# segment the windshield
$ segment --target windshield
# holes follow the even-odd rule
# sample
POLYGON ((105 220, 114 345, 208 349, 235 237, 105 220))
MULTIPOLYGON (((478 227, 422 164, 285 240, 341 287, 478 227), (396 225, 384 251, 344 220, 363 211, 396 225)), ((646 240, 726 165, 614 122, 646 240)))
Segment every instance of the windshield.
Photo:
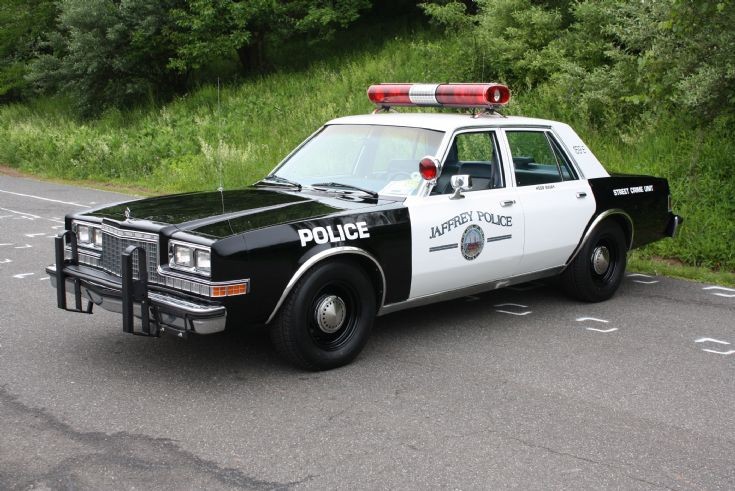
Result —
POLYGON ((350 186, 386 195, 407 196, 417 191, 421 181, 418 169, 420 159, 427 155, 435 155, 443 136, 443 132, 419 128, 370 125, 328 125, 286 160, 273 175, 304 186, 331 184, 333 188, 344 191, 350 186))

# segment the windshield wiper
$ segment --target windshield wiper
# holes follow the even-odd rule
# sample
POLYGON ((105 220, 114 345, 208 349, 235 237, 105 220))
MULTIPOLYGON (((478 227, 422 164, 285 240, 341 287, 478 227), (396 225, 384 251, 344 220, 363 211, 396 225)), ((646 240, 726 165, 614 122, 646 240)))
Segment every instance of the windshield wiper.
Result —
POLYGON ((377 192, 352 185, 335 182, 326 182, 324 183, 317 183, 310 185, 315 188, 318 187, 337 188, 349 190, 353 190, 365 193, 376 199, 380 196, 377 192))
POLYGON ((301 191, 302 187, 300 183, 295 182, 280 176, 274 175, 269 175, 260 180, 257 184, 263 183, 276 184, 280 184, 289 186, 294 187, 301 191))

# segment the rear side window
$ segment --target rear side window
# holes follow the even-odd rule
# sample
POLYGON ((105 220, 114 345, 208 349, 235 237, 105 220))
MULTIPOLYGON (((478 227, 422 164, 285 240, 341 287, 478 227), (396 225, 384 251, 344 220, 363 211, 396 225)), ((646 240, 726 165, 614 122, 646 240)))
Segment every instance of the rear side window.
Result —
POLYGON ((577 179, 576 174, 570 163, 551 134, 545 131, 505 131, 512 155, 517 186, 527 186, 552 183, 577 179))

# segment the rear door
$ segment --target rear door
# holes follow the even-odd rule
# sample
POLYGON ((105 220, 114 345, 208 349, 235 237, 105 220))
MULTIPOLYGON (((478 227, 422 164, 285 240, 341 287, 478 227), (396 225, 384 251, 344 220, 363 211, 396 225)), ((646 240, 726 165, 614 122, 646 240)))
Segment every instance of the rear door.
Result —
POLYGON ((536 128, 506 128, 503 132, 503 140, 511 157, 513 172, 512 178, 516 185, 518 200, 523 209, 525 232, 524 253, 519 265, 519 274, 539 271, 563 265, 570 256, 577 245, 596 208, 595 201, 588 183, 559 144, 558 139, 550 129, 536 128))

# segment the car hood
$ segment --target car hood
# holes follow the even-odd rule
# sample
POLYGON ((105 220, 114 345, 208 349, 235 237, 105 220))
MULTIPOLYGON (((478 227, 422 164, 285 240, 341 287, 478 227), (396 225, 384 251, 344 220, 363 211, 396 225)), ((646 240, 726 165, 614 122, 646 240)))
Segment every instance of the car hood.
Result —
POLYGON ((286 191, 278 189, 252 187, 238 190, 190 193, 162 196, 121 203, 100 208, 84 213, 84 215, 124 222, 133 228, 136 220, 143 220, 161 225, 173 225, 181 230, 214 238, 222 238, 259 228, 321 217, 351 209, 378 205, 378 200, 368 197, 338 196, 334 193, 324 194, 286 191))

